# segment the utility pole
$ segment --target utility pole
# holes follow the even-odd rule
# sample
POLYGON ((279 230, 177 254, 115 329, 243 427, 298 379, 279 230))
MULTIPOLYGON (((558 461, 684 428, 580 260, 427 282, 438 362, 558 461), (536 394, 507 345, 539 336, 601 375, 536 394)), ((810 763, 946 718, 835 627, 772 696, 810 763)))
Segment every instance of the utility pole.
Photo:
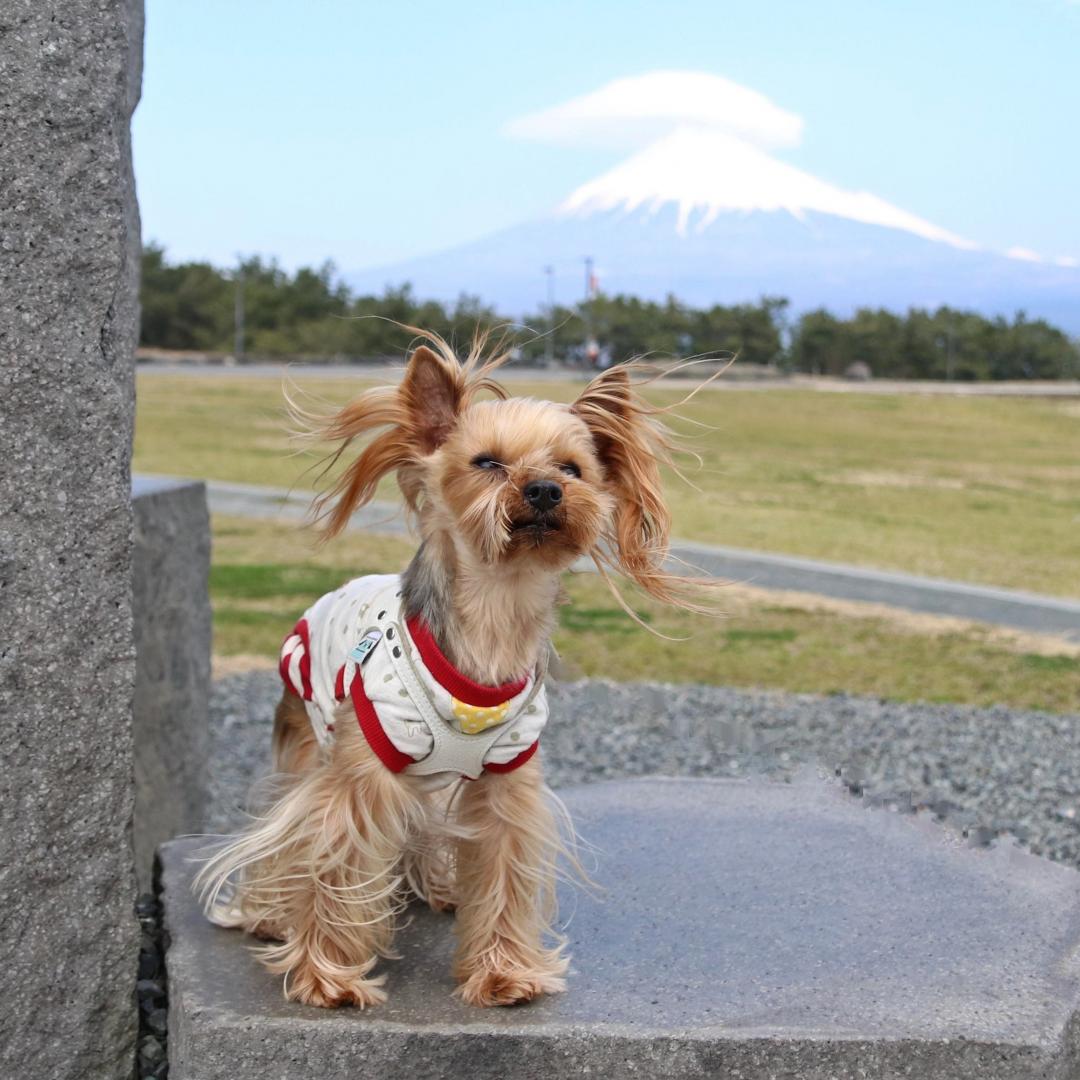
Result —
POLYGON ((549 265, 543 268, 547 281, 548 331, 545 340, 545 366, 549 368, 552 366, 554 357, 554 345, 553 338, 555 327, 554 280, 554 267, 549 265))
POLYGON ((582 308, 585 333, 585 347, 584 358, 587 365, 594 359, 590 354, 590 349, 593 339, 592 316, 591 306, 593 277, 593 260, 592 256, 586 256, 584 260, 585 272, 585 290, 582 308))
POLYGON ((237 363, 243 363, 245 352, 245 309, 243 265, 240 261, 234 275, 235 288, 234 309, 234 328, 235 332, 234 349, 234 357, 237 363))

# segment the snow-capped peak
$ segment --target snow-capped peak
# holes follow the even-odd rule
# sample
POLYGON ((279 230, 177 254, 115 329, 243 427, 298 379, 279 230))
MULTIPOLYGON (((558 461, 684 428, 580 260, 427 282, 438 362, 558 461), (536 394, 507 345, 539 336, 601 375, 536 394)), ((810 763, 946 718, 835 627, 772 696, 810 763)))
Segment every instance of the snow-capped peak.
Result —
POLYGON ((693 218, 695 229, 704 229, 723 212, 787 211, 799 219, 808 211, 829 214, 859 222, 903 230, 921 237, 964 249, 975 249, 977 245, 868 193, 844 190, 784 162, 738 138, 722 132, 684 127, 653 143, 598 178, 579 187, 556 209, 559 216, 577 216, 612 210, 656 212, 667 203, 678 205, 677 230, 684 235, 693 218))

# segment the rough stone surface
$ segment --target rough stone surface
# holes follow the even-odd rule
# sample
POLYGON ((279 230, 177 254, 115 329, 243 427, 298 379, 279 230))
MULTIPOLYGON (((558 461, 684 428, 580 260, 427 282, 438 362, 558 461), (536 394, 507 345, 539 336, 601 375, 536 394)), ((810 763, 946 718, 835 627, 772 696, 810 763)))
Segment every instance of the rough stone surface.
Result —
POLYGON ((403 959, 386 964, 391 1002, 369 1012, 320 1010, 285 1002, 278 979, 260 969, 239 933, 215 929, 204 920, 190 894, 192 841, 172 842, 163 849, 170 1000, 171 1080, 291 1080, 376 1075, 382 1078, 631 1076, 676 1078, 712 1075, 741 1078, 979 1080, 1080 1077, 1071 1022, 1080 999, 1080 873, 1005 845, 974 849, 930 820, 867 807, 832 785, 804 775, 791 784, 764 781, 652 780, 604 783, 563 792, 581 834, 592 845, 599 895, 563 890, 562 909, 573 954, 569 993, 511 1010, 472 1010, 450 995, 451 919, 419 909, 398 939, 403 959))
POLYGON ((208 700, 210 688, 211 614, 208 591, 210 536, 204 484, 200 482, 137 476, 132 483, 135 529, 133 572, 134 626, 137 658, 134 711, 135 780, 136 784, 134 843, 139 889, 144 892, 151 890, 154 853, 160 843, 182 833, 198 832, 203 826, 208 796, 208 700))
POLYGON ((131 846, 133 646, 130 589, 132 530, 129 471, 137 310, 139 226, 132 174, 129 125, 141 78, 142 5, 138 0, 8 0, 0 17, 0 457, 0 898, 0 1077, 130 1077, 135 1019, 131 990, 137 952, 131 846))

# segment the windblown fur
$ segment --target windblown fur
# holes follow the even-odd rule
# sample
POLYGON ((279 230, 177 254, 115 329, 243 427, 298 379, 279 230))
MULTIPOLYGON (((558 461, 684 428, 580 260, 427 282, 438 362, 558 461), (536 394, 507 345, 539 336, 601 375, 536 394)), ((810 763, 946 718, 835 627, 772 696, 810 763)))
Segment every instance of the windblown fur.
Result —
MULTIPOLYGON (((483 358, 483 340, 462 361, 438 338, 412 353, 400 386, 367 390, 330 417, 294 413, 316 438, 336 444, 332 462, 360 447, 315 510, 327 538, 339 533, 387 475, 395 474, 406 506, 417 521, 422 545, 401 579, 405 615, 423 619, 451 662, 469 679, 498 686, 533 668, 549 647, 562 574, 579 555, 591 554, 601 571, 617 570, 660 601, 701 610, 700 582, 667 571, 670 518, 661 490, 661 466, 671 462, 671 443, 655 408, 637 393, 625 367, 602 373, 571 406, 510 397, 491 377, 506 357, 483 358)), ((544 784, 539 759, 432 793, 406 772, 391 773, 368 745, 346 698, 329 747, 317 745, 301 699, 287 691, 276 713, 273 738, 275 776, 265 805, 242 833, 221 845, 203 866, 197 882, 211 918, 265 939, 257 952, 268 970, 283 975, 287 997, 322 1006, 376 1004, 385 998, 378 960, 393 957, 394 925, 413 896, 456 915, 457 950, 453 971, 462 997, 474 1005, 508 1005, 562 990, 568 961, 554 923, 556 874, 560 857, 574 863, 565 814, 544 784)))

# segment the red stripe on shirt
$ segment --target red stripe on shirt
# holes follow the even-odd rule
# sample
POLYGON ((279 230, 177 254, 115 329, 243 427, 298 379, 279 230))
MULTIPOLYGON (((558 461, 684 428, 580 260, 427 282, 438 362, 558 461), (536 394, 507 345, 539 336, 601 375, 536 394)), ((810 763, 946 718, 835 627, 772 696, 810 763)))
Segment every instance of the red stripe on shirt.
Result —
POLYGON ((538 749, 539 740, 537 740, 508 762, 504 763, 497 763, 491 762, 484 765, 484 770, 496 773, 506 773, 517 769, 531 759, 538 749))
POLYGON ((311 681, 311 649, 308 624, 306 619, 301 619, 296 625, 294 632, 300 636, 304 650, 300 660, 299 668, 302 688, 302 696, 309 701, 313 699, 313 693, 311 681))
POLYGON ((296 636, 300 638, 300 643, 282 656, 279 665, 279 674, 288 688, 309 702, 313 697, 311 678, 310 642, 307 620, 302 618, 295 626, 286 639, 296 636), (298 649, 303 649, 299 664, 300 686, 296 686, 291 675, 291 660, 298 649))
POLYGON ((371 749, 387 768, 396 774, 414 762, 413 758, 399 750, 388 737, 374 708, 364 689, 361 673, 358 669, 350 687, 350 694, 360 727, 371 749))
MULTIPOLYGON (((282 654, 279 664, 279 673, 283 682, 288 690, 296 695, 297 692, 291 681, 289 669, 290 667, 292 651, 282 654)), ((289 637, 295 636, 290 633, 289 637)))

